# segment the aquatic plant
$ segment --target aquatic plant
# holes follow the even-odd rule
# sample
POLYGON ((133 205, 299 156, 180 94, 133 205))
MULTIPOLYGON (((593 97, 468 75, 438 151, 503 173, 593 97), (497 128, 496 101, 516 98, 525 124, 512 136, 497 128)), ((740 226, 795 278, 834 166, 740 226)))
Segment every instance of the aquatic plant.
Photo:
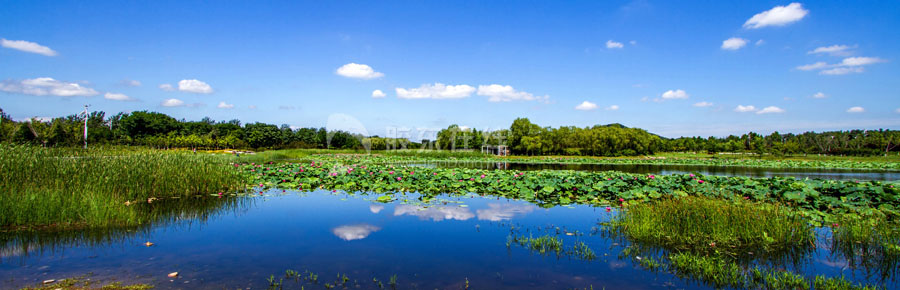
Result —
POLYGON ((843 215, 834 219, 831 228, 832 237, 830 248, 833 255, 847 261, 850 268, 863 268, 869 271, 873 271, 883 278, 890 278, 899 271, 897 266, 900 262, 900 226, 897 222, 889 221, 879 216, 867 216, 843 215))
POLYGON ((252 184, 257 184, 262 189, 271 187, 284 189, 311 190, 319 188, 352 192, 366 192, 380 194, 385 201, 391 201, 396 193, 417 192, 427 197, 442 194, 476 194, 500 196, 531 201, 546 207, 576 203, 599 205, 620 205, 657 200, 669 197, 702 196, 720 199, 737 200, 745 199, 750 201, 784 205, 796 209, 811 222, 820 223, 830 214, 879 212, 892 217, 900 217, 900 183, 868 181, 801 180, 783 177, 761 178, 709 176, 690 174, 656 175, 631 174, 611 171, 593 172, 554 170, 523 172, 496 170, 421 168, 361 163, 342 163, 348 160, 338 159, 325 162, 270 164, 245 164, 239 169, 252 177, 252 184))
POLYGON ((218 192, 232 192, 243 189, 246 185, 245 176, 233 169, 228 159, 211 155, 144 150, 139 149, 106 151, 102 149, 58 149, 0 144, 0 227, 11 230, 23 227, 72 226, 80 227, 137 225, 148 222, 145 208, 152 207, 151 203, 164 199, 214 194, 218 192))
POLYGON ((815 237, 812 226, 799 215, 783 207, 743 201, 728 201, 698 197, 685 197, 666 199, 652 203, 632 204, 605 224, 604 234, 614 238, 624 238, 630 241, 647 245, 655 245, 674 252, 685 251, 701 253, 723 253, 732 256, 758 256, 767 254, 802 253, 812 249, 815 237))

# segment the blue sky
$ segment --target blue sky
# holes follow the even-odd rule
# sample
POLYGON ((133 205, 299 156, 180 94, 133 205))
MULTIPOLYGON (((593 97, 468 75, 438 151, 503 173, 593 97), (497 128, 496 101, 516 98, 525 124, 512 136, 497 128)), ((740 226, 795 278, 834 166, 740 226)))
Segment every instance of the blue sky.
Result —
POLYGON ((0 1, 0 107, 17 119, 75 114, 86 104, 109 113, 149 110, 195 121, 207 116, 217 120, 238 119, 304 127, 345 126, 354 118, 371 134, 387 135, 395 130, 427 131, 455 124, 483 129, 507 128, 515 117, 526 117, 543 126, 621 123, 670 137, 686 135, 719 136, 756 131, 800 132, 810 130, 900 128, 900 2, 670 1, 422 1, 394 2, 330 1, 305 2, 227 1, 0 1), (385 96, 372 97, 376 89, 385 96))

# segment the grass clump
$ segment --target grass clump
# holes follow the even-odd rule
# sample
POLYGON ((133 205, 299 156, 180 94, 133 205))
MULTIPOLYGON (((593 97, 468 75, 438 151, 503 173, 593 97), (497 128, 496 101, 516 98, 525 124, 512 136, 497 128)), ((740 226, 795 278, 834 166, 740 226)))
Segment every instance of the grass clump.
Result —
POLYGON ((21 290, 54 290, 58 289, 73 290, 102 289, 100 290, 145 290, 155 288, 151 285, 145 284, 130 284, 126 285, 121 282, 115 282, 107 284, 104 284, 97 281, 92 281, 83 277, 77 277, 75 278, 69 278, 44 284, 44 283, 31 287, 22 288, 21 290))
POLYGON ((851 268, 861 267, 869 270, 873 270, 885 278, 889 278, 897 272, 897 266, 900 262, 900 230, 897 223, 886 220, 882 217, 846 215, 838 217, 832 225, 832 233, 831 248, 832 254, 847 260, 851 268))
POLYGON ((8 230, 24 227, 87 227, 117 225, 134 225, 147 222, 148 218, 135 204, 148 204, 158 199, 175 198, 240 190, 246 187, 246 178, 229 164, 229 159, 214 155, 170 152, 150 150, 58 149, 28 146, 0 145, 0 227, 8 230))
POLYGON ((684 251, 703 253, 723 253, 731 256, 758 255, 769 252, 780 252, 803 251, 811 249, 815 238, 812 226, 801 217, 785 208, 771 205, 739 201, 731 201, 697 197, 685 197, 673 199, 666 199, 658 202, 629 205, 623 212, 612 219, 607 225, 605 232, 613 237, 623 237, 638 243, 660 246, 673 252, 684 251))

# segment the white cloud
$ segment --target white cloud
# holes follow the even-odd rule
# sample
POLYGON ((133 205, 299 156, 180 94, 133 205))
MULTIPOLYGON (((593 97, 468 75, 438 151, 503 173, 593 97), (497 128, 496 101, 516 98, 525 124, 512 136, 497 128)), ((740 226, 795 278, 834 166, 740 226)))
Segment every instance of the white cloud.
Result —
POLYGON ((845 45, 834 45, 828 46, 818 47, 813 50, 808 52, 808 54, 827 54, 835 56, 844 56, 850 54, 849 50, 852 47, 845 45))
POLYGON ((387 95, 384 92, 378 89, 376 89, 371 93, 371 97, 374 98, 383 98, 387 95))
POLYGON ((162 102, 161 105, 161 106, 168 107, 175 107, 184 106, 184 102, 182 100, 171 98, 172 99, 167 99, 162 102))
POLYGON ((900 113, 900 108, 899 108, 895 110, 896 113, 900 113))
POLYGON ((863 66, 879 63, 886 62, 886 60, 876 57, 849 57, 844 59, 839 63, 830 65, 824 62, 817 62, 813 64, 798 66, 797 69, 806 71, 811 70, 821 70, 819 73, 823 75, 843 75, 853 73, 860 73, 864 72, 863 66))
POLYGON ((534 96, 533 94, 522 91, 518 91, 508 85, 490 84, 492 85, 479 85, 477 94, 481 96, 488 96, 490 102, 528 101, 536 100, 546 102, 549 98, 549 96, 534 96))
POLYGON ((44 55, 47 56, 56 56, 57 52, 53 50, 48 47, 40 45, 36 43, 23 40, 9 40, 0 38, 0 46, 7 48, 14 49, 26 52, 44 55))
POLYGON ((624 44, 619 42, 616 42, 612 40, 608 40, 606 43, 606 48, 611 49, 622 49, 624 46, 624 44))
POLYGON ((756 47, 757 46, 760 46, 764 44, 765 44, 765 40, 761 39, 759 39, 759 40, 755 42, 756 47))
POLYGON ((816 63, 804 65, 796 67, 796 69, 805 71, 821 69, 828 67, 828 64, 824 62, 816 62, 816 63))
POLYGON ((803 9, 802 4, 794 2, 786 6, 777 6, 767 11, 762 12, 755 15, 746 21, 743 27, 750 29, 755 29, 770 26, 783 26, 800 20, 808 14, 808 10, 803 9))
POLYGON ((253 109, 257 109, 257 106, 255 105, 249 105, 248 108, 252 110, 253 109))
POLYGON ((349 63, 342 66, 336 70, 336 74, 346 77, 350 78, 365 79, 370 79, 379 78, 385 75, 380 72, 376 72, 373 68, 367 65, 363 64, 349 63))
POLYGON ((598 106, 594 103, 588 101, 584 101, 584 102, 576 106, 575 107, 576 110, 588 111, 589 110, 594 110, 598 108, 598 106))
POLYGON ((845 112, 852 113, 861 113, 865 112, 865 109, 863 107, 855 106, 850 108, 845 112))
POLYGON ((860 73, 864 72, 864 68, 862 67, 838 67, 832 69, 824 70, 820 71, 820 74, 825 75, 843 75, 853 73, 860 73))
POLYGON ((405 99, 456 99, 469 97, 475 91, 474 87, 467 85, 447 85, 440 83, 435 83, 433 84, 424 84, 417 88, 412 88, 408 89, 402 88, 396 88, 395 90, 398 98, 405 99))
POLYGON ((678 89, 676 90, 669 90, 665 92, 661 95, 662 99, 685 99, 689 98, 689 94, 687 94, 684 90, 678 89))
POLYGON ((173 91, 176 89, 170 84, 162 84, 158 86, 161 90, 168 91, 173 91))
POLYGON ((840 66, 861 66, 873 64, 883 62, 885 62, 885 60, 875 57, 850 57, 842 60, 840 66))
POLYGON ((124 101, 132 101, 137 100, 133 98, 124 94, 118 93, 110 93, 108 92, 104 94, 104 98, 109 100, 124 101))
POLYGON ((633 46, 637 45, 637 41, 633 40, 629 41, 629 43, 633 46))
POLYGON ((77 83, 72 83, 62 82, 46 76, 41 78, 27 79, 20 81, 13 81, 9 80, 0 82, 0 91, 11 93, 18 93, 39 96, 49 95, 66 97, 79 96, 92 96, 99 93, 91 88, 85 87, 77 83))
POLYGON ((620 107, 617 105, 612 105, 608 107, 607 106, 606 110, 614 111, 619 109, 620 107))
POLYGON ((358 225, 350 225, 340 226, 332 229, 332 233, 336 236, 346 241, 358 240, 363 239, 367 237, 372 233, 380 230, 379 227, 367 224, 362 224, 358 225))
POLYGON ((812 98, 820 99, 827 98, 827 95, 821 92, 817 92, 816 94, 812 95, 812 98))
POLYGON ((695 107, 709 107, 713 105, 713 103, 704 101, 700 101, 702 102, 698 102, 692 105, 695 107))
POLYGON ((372 204, 369 206, 370 212, 372 212, 373 214, 377 214, 380 212, 385 208, 384 205, 378 204, 372 204))
POLYGON ((124 79, 120 81, 120 84, 124 86, 137 87, 141 86, 143 84, 139 81, 135 80, 124 79))
POLYGON ((755 106, 751 105, 746 106, 740 105, 739 105, 733 110, 736 112, 752 112, 757 110, 755 106))
POLYGON ((235 107, 235 105, 233 104, 227 104, 226 102, 222 101, 217 105, 217 108, 224 109, 231 109, 235 107))
POLYGON ((724 40, 721 46, 721 49, 726 50, 737 50, 743 47, 747 44, 747 40, 745 39, 739 38, 737 37, 733 37, 726 40, 724 40))
POLYGON ((287 105, 280 105, 279 104, 278 109, 283 110, 293 110, 297 108, 295 106, 287 105))
POLYGON ((186 92, 196 93, 203 94, 209 94, 213 92, 211 86, 204 82, 196 79, 185 79, 178 82, 178 90, 186 92))
POLYGON ((763 108, 763 109, 756 112, 758 114, 780 113, 784 113, 786 111, 785 110, 775 106, 770 106, 763 108))

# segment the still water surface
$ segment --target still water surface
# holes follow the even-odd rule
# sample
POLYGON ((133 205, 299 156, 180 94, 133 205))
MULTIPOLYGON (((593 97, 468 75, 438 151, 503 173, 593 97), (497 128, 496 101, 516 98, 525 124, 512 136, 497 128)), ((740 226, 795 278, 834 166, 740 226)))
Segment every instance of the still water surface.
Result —
MULTIPOLYGON (((597 234, 598 224, 616 213, 589 206, 542 208, 521 201, 480 197, 445 197, 426 207, 409 195, 407 203, 401 200, 386 204, 373 202, 374 195, 353 195, 320 191, 310 193, 284 192, 277 190, 253 197, 231 197, 239 202, 223 203, 223 209, 203 219, 179 219, 176 211, 170 220, 143 228, 108 232, 107 235, 68 233, 65 239, 50 233, 32 236, 24 243, 21 236, 3 235, 0 265, 1 289, 11 289, 34 284, 47 279, 57 279, 93 273, 92 279, 114 279, 153 284, 158 289, 266 289, 268 276, 283 277, 286 270, 311 271, 320 275, 318 285, 305 284, 305 289, 324 289, 323 283, 335 281, 338 273, 346 275, 363 289, 377 288, 373 278, 383 282, 387 290, 389 277, 397 274, 397 289, 464 289, 467 279, 471 289, 565 289, 569 288, 620 289, 710 289, 702 284, 681 279, 671 274, 644 270, 628 258, 618 258, 627 242, 609 240, 597 234), (512 229, 522 236, 558 235, 569 248, 577 241, 587 243, 597 254, 597 260, 585 261, 566 256, 540 255, 517 245, 506 246, 512 229), (171 280, 166 274, 178 271, 179 277, 171 280), (143 245, 147 240, 156 244, 150 247, 143 245)), ((847 269, 847 264, 821 247, 811 255, 784 267, 802 272, 839 276, 842 272, 848 279, 881 283, 881 279, 864 271, 847 269)), ((301 288, 296 284, 286 284, 286 289, 301 288)), ((896 283, 888 279, 887 287, 897 287, 896 283)))

